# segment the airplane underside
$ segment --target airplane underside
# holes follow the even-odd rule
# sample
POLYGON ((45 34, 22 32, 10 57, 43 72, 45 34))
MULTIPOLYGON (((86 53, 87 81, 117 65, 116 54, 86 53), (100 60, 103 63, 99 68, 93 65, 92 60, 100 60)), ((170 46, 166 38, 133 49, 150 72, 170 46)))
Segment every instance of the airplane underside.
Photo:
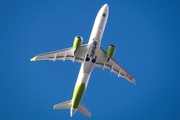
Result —
POLYGON ((73 47, 63 49, 46 53, 40 54, 32 58, 31 61, 44 60, 53 60, 51 61, 61 60, 65 61, 66 60, 70 60, 74 62, 78 62, 81 63, 81 66, 74 89, 73 95, 71 100, 61 103, 54 105, 54 109, 70 109, 70 116, 72 117, 77 110, 90 118, 91 114, 87 108, 81 103, 81 101, 86 90, 92 70, 95 68, 93 67, 98 67, 103 69, 107 69, 112 72, 119 76, 120 76, 126 79, 132 83, 135 84, 135 79, 119 64, 113 58, 116 48, 114 45, 109 45, 107 51, 107 52, 100 47, 101 41, 102 41, 102 37, 106 24, 109 12, 109 8, 107 4, 104 4, 99 11, 96 17, 92 30, 89 40, 88 44, 84 44, 82 45, 83 38, 79 36, 74 37, 73 47))

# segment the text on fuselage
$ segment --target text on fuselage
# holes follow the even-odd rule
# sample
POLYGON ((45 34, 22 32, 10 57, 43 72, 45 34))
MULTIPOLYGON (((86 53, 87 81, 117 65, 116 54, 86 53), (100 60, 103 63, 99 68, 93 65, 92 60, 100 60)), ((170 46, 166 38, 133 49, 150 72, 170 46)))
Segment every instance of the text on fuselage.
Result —
POLYGON ((94 41, 93 44, 90 56, 91 57, 93 58, 95 54, 96 48, 97 50, 97 45, 98 45, 97 41, 94 41))

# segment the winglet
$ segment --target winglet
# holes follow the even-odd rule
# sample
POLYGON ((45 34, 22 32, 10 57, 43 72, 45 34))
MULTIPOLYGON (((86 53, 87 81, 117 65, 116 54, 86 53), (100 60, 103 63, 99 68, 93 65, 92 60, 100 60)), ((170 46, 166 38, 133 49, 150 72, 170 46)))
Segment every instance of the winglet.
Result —
POLYGON ((133 84, 136 85, 136 81, 134 80, 133 84))
POLYGON ((35 61, 37 56, 36 56, 32 58, 31 57, 30 61, 35 61))

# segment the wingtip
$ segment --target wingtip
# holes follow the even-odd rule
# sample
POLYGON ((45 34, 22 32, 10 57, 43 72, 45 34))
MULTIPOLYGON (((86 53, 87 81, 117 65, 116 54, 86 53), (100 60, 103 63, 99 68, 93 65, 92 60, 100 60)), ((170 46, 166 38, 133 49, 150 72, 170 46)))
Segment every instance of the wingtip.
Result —
POLYGON ((57 109, 55 104, 53 107, 54 110, 57 109))
POLYGON ((136 81, 134 81, 133 84, 136 85, 136 81))
POLYGON ((38 56, 36 56, 32 58, 31 57, 30 61, 36 61, 36 57, 38 56))

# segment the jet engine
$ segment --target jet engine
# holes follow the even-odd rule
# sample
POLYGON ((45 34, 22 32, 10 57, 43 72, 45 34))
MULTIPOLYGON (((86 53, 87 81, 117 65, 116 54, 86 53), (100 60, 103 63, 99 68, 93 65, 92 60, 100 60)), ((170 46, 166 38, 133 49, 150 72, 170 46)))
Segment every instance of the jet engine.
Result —
POLYGON ((114 56, 116 49, 117 48, 113 45, 109 45, 108 47, 107 54, 108 59, 109 59, 114 56))
POLYGON ((76 50, 80 48, 82 44, 83 40, 83 38, 79 36, 77 36, 74 38, 73 47, 75 50, 76 50))

